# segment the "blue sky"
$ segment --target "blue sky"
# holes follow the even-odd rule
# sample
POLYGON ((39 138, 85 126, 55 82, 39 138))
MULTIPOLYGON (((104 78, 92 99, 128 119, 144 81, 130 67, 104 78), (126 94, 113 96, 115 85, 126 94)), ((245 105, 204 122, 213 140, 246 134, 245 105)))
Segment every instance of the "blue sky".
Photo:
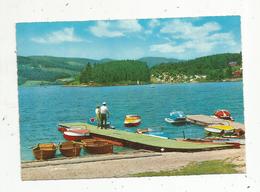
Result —
POLYGON ((35 55, 44 55, 64 57, 77 57, 97 59, 107 58, 120 59, 135 59, 148 56, 184 59, 190 59, 202 56, 227 52, 236 53, 241 51, 241 41, 240 16, 219 16, 217 17, 172 18, 156 19, 120 20, 88 21, 80 22, 49 22, 27 23, 18 23, 16 26, 17 50, 18 55, 28 56, 35 55))

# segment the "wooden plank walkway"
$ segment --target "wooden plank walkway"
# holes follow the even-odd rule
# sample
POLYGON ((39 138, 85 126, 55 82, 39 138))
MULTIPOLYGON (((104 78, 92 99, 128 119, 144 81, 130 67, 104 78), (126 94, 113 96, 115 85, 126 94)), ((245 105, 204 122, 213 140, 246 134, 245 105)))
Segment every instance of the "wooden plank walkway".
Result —
POLYGON ((191 123, 199 125, 206 126, 213 124, 221 124, 233 126, 236 129, 243 129, 241 130, 245 131, 245 127, 244 124, 238 122, 230 121, 222 119, 219 119, 212 116, 202 115, 187 115, 187 118, 191 123))
POLYGON ((115 141, 121 143, 125 146, 138 149, 146 149, 154 151, 165 151, 163 152, 172 151, 192 152, 199 151, 214 150, 221 149, 232 148, 235 146, 228 144, 204 143, 192 142, 180 141, 171 139, 167 139, 153 136, 144 134, 139 134, 121 130, 115 129, 99 129, 95 126, 89 124, 83 123, 64 123, 60 126, 71 127, 78 127, 87 128, 92 136, 104 139, 115 141))

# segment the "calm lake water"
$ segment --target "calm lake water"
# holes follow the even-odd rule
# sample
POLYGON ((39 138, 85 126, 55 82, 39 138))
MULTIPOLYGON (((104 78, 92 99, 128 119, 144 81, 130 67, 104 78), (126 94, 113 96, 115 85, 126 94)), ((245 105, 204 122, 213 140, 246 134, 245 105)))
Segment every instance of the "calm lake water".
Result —
POLYGON ((154 130, 150 134, 172 138, 183 138, 183 131, 186 137, 193 138, 200 138, 204 137, 204 132, 203 128, 195 125, 174 126, 164 122, 164 118, 168 116, 171 111, 176 110, 180 110, 187 114, 204 114, 211 115, 215 110, 223 108, 229 110, 237 122, 244 122, 243 107, 243 97, 242 82, 223 82, 225 83, 167 84, 158 85, 128 86, 94 87, 71 87, 55 86, 19 87, 20 134, 21 150, 21 156, 22 160, 30 160, 34 159, 31 147, 39 143, 46 142, 53 142, 58 143, 64 141, 62 134, 57 131, 57 124, 61 122, 89 122, 89 118, 95 117, 95 106, 106 100, 110 113, 110 121, 116 128, 134 132, 136 128, 126 128, 122 125, 126 114, 137 114, 142 116, 142 123, 138 128, 151 128, 154 130))

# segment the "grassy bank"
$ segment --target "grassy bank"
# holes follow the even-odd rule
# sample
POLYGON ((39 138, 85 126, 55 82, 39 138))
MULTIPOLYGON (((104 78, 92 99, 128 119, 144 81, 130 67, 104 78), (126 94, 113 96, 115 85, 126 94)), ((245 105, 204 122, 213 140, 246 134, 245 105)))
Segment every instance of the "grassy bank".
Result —
POLYGON ((188 164, 188 165, 177 170, 164 171, 156 172, 147 172, 130 175, 132 177, 142 177, 161 176, 172 176, 189 175, 193 175, 212 174, 226 174, 239 173, 236 169, 238 166, 225 160, 212 160, 210 161, 205 161, 188 164))

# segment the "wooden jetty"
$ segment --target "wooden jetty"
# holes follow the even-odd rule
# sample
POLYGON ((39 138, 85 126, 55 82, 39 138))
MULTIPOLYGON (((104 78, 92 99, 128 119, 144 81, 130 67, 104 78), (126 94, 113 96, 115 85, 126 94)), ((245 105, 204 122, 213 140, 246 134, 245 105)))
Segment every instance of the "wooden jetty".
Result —
POLYGON ((143 134, 139 134, 121 130, 115 129, 99 129, 95 126, 85 123, 63 123, 59 126, 70 127, 80 127, 88 129, 90 132, 90 134, 93 138, 105 140, 115 145, 125 146, 136 149, 143 149, 155 151, 160 152, 168 152, 172 151, 187 152, 203 151, 233 148, 235 147, 231 144, 209 143, 190 142, 164 138, 148 135, 143 134))
POLYGON ((214 124, 223 124, 225 125, 229 124, 229 125, 234 127, 234 129, 243 129, 241 130, 245 131, 245 127, 244 124, 232 121, 221 119, 212 116, 202 115, 187 115, 187 120, 192 123, 195 124, 203 126, 206 126, 214 124))

